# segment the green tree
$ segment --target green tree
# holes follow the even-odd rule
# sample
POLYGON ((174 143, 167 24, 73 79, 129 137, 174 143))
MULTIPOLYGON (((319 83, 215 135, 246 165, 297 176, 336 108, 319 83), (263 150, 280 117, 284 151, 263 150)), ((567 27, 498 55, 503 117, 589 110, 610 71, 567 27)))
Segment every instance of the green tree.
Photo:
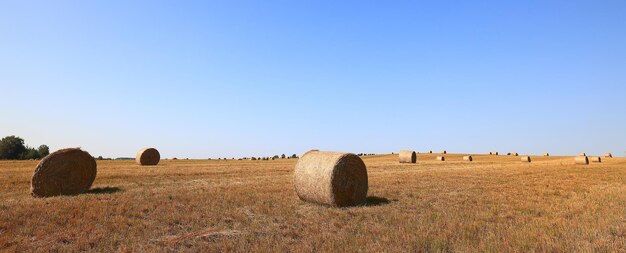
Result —
POLYGON ((0 159, 18 159, 22 158, 23 153, 26 151, 26 147, 24 145, 24 140, 18 137, 14 136, 8 136, 0 140, 0 159))
POLYGON ((46 145, 40 145, 37 150, 40 156, 40 158, 42 158, 48 155, 49 155, 50 151, 49 153, 49 147, 46 145))
POLYGON ((25 151, 20 158, 26 160, 35 159, 40 159, 41 157, 37 149, 29 147, 27 147, 25 151))

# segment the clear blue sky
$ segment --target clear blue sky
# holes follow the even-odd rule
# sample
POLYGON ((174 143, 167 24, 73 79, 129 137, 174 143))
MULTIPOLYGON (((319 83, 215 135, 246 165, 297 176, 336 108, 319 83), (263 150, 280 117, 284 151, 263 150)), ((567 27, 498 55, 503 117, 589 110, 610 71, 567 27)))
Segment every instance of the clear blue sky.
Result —
POLYGON ((282 1, 0 1, 0 135, 20 135, 31 147, 46 143, 53 149, 79 146, 93 154, 107 157, 132 156, 143 146, 157 147, 163 156, 195 158, 253 156, 300 153, 312 148, 341 151, 386 153, 406 149, 482 153, 494 150, 502 152, 572 154, 583 152, 598 154, 609 151, 622 156, 626 150, 626 1, 343 1, 282 1))

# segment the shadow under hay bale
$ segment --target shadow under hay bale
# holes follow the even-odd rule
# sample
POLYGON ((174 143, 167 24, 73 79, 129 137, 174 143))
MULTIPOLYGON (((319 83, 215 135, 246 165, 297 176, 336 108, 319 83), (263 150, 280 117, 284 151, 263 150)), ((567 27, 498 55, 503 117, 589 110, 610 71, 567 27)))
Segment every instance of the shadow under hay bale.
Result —
POLYGON ((117 187, 101 187, 99 188, 94 188, 89 190, 84 193, 86 194, 111 194, 124 191, 121 188, 117 187))
POLYGON ((415 151, 405 150, 401 150, 399 153, 398 158, 399 156, 399 162, 402 163, 416 163, 416 159, 417 159, 415 151))
POLYGON ((361 158, 354 154, 350 153, 318 151, 309 151, 304 153, 296 164, 294 172, 294 184, 296 192, 300 199, 306 201, 331 206, 342 207, 360 205, 365 203, 368 189, 368 177, 366 167, 361 158))
POLYGON ((381 197, 374 196, 370 196, 368 197, 367 197, 365 202, 365 206, 377 206, 386 205, 390 203, 391 202, 389 199, 381 197))
POLYGON ((91 186, 96 177, 97 171, 97 165, 95 160, 88 152, 75 148, 69 148, 56 151, 42 159, 36 168, 31 181, 31 194, 35 197, 47 197, 61 195, 73 195, 82 193, 88 190, 91 186))

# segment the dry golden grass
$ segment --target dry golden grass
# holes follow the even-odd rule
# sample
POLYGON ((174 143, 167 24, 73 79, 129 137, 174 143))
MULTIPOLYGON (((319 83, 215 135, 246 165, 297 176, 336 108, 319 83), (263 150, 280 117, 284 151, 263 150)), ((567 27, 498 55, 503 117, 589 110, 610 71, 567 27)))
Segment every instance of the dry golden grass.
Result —
POLYGON ((206 251, 273 252, 353 252, 357 251, 376 252, 420 251, 437 252, 525 252, 529 251, 554 252, 626 251, 626 158, 614 158, 590 165, 574 165, 574 157, 532 156, 533 163, 520 163, 518 157, 473 155, 474 162, 462 162, 462 154, 447 154, 445 163, 435 161, 436 154, 420 154, 416 164, 399 164, 397 155, 370 156, 362 157, 368 167, 369 181, 368 205, 343 209, 326 207, 299 201, 292 184, 295 159, 281 159, 273 161, 194 160, 164 161, 153 167, 140 167, 132 161, 104 161, 98 163, 98 175, 90 193, 80 195, 37 199, 29 196, 29 182, 36 162, 0 161, 0 251, 12 252, 83 251, 116 252, 206 251))

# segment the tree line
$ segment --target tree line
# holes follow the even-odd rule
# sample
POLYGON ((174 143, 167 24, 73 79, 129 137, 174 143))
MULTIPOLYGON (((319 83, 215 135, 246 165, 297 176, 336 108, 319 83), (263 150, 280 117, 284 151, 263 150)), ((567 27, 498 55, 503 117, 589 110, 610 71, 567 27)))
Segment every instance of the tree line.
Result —
POLYGON ((41 145, 37 148, 26 146, 23 139, 19 137, 15 136, 8 136, 0 139, 0 160, 20 160, 41 159, 49 154, 49 147, 46 145, 41 145))

